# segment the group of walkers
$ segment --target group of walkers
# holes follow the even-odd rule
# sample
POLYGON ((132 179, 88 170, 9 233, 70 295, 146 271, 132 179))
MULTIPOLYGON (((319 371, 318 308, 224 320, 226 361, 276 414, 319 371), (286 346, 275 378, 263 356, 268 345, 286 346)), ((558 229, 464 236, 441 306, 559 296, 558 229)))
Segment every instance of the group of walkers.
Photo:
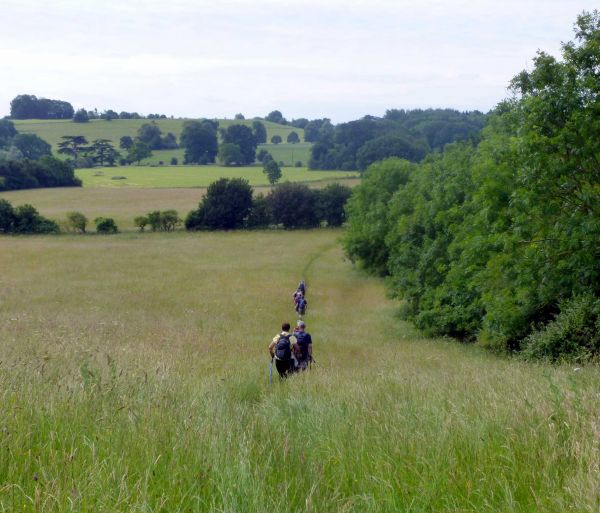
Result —
MULTIPOLYGON (((306 325, 302 317, 297 323, 293 333, 290 332, 291 327, 289 322, 284 322, 281 327, 282 331, 274 337, 268 347, 271 358, 274 363, 280 378, 286 378, 289 374, 306 370, 310 368, 313 361, 312 352, 312 337, 306 330, 306 325)), ((301 317, 305 315, 307 306, 306 296, 306 286, 304 280, 302 280, 293 295, 296 313, 301 317)))

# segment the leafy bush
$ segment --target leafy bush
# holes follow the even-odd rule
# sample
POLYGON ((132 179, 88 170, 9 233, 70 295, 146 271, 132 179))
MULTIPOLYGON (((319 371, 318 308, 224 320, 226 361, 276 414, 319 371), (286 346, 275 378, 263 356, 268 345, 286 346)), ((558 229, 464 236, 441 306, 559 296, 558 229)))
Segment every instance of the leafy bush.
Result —
POLYGON ((523 343, 523 356, 528 359, 546 359, 554 362, 559 360, 576 361, 583 361, 598 356, 600 352, 600 299, 588 292, 560 304, 560 311, 551 322, 527 336, 523 343))
POLYGON ((81 233, 85 233, 88 220, 84 214, 80 212, 75 211, 67 213, 67 223, 70 229, 76 231, 80 231, 81 233))
POLYGON ((274 187, 268 197, 274 224, 282 224, 284 228, 309 228, 317 226, 319 222, 316 208, 315 195, 309 187, 303 184, 285 182, 274 187))
POLYGON ((34 207, 28 204, 22 205, 15 208, 6 200, 0 198, 0 233, 30 234, 53 233, 59 233, 59 226, 54 222, 46 218, 42 217, 34 207))
POLYGON ((105 234, 118 233, 118 228, 115 222, 112 218, 106 218, 100 217, 95 219, 96 229, 98 233, 105 234))

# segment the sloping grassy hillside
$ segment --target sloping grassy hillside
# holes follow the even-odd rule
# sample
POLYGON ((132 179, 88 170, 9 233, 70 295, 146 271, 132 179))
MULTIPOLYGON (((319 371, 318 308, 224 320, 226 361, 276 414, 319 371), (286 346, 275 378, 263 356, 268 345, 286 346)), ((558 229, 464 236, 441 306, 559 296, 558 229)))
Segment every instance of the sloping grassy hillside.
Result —
MULTIPOLYGON (((15 128, 22 133, 34 133, 51 144, 55 153, 58 149, 57 145, 61 141, 61 137, 65 135, 84 135, 89 141, 102 138, 111 140, 116 147, 118 147, 120 138, 127 135, 132 137, 136 136, 139 127, 146 123, 156 123, 164 135, 171 131, 179 138, 185 119, 159 119, 155 120, 141 119, 118 119, 113 121, 99 120, 91 120, 87 123, 76 123, 70 120, 14 120, 15 128)), ((280 135, 285 142, 290 131, 295 131, 303 141, 304 131, 288 125, 281 125, 266 121, 262 121, 267 131, 267 142, 275 135, 280 135)), ((234 120, 220 119, 219 128, 226 128, 232 124, 244 124, 251 127, 253 120, 234 120)))
POLYGON ((395 306, 386 299, 380 282, 354 271, 337 246, 338 231, 125 235, 114 236, 0 237, 0 341, 0 510, 27 512, 101 511, 236 512, 593 512, 600 508, 599 377, 596 367, 583 368, 532 366, 499 358, 451 342, 425 340, 394 317, 395 306), (283 319, 293 320, 290 294, 301 276, 308 280, 308 326, 314 337, 317 366, 310 372, 269 386, 267 344, 283 319))

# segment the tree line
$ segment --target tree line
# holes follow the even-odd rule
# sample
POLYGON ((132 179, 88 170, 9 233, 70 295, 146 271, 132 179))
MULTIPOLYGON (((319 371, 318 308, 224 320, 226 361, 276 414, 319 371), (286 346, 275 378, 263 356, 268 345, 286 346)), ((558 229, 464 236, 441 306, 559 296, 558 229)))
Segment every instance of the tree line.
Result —
POLYGON ((19 134, 10 120, 0 119, 0 191, 46 187, 81 186, 81 181, 75 177, 73 166, 69 163, 52 157, 50 144, 33 134, 19 134))
POLYGON ((497 350, 519 351, 523 356, 534 358, 585 360, 600 354, 600 126, 598 122, 600 79, 596 66, 600 59, 600 17, 596 12, 583 14, 577 19, 575 40, 563 45, 561 61, 543 52, 537 53, 532 71, 523 71, 510 82, 514 97, 500 103, 490 116, 480 142, 452 143, 441 153, 431 154, 420 164, 393 158, 371 165, 347 205, 349 221, 343 244, 349 257, 374 273, 386 276, 393 295, 403 300, 403 315, 429 334, 457 337, 497 350))

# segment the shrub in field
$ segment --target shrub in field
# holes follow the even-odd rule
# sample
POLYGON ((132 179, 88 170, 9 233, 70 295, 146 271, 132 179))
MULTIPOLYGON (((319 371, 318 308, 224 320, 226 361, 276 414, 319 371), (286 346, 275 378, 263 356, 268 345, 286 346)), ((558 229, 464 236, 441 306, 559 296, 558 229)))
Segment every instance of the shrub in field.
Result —
POLYGON ((80 212, 75 211, 67 213, 67 224, 71 230, 78 231, 85 234, 88 220, 86 216, 80 212))
POLYGON ((272 144, 276 144, 276 145, 281 143, 282 141, 282 140, 281 136, 277 135, 273 135, 275 136, 272 136, 271 141, 272 144))
POLYGON ((309 187, 303 184, 285 182, 274 187, 268 197, 274 223, 281 224, 286 228, 308 228, 317 226, 319 222, 316 208, 315 195, 309 187))
POLYGON ((300 168, 298 167, 303 167, 303 165, 302 161, 296 161, 294 164, 295 167, 300 168))
POLYGON ((523 343, 523 357, 530 359, 546 359, 552 361, 566 360, 571 361, 583 361, 600 355, 600 298, 588 293, 575 297, 560 304, 560 311, 553 320, 543 327, 527 336, 523 343))
POLYGON ((95 219, 96 229, 97 233, 107 234, 116 233, 118 232, 118 228, 114 220, 111 218, 100 217, 95 219))
POLYGON ((28 204, 17 206, 14 210, 14 218, 12 230, 13 233, 24 234, 57 233, 60 231, 58 226, 55 222, 41 216, 35 208, 28 204))
POLYGON ((294 131, 293 131, 289 133, 287 137, 287 142, 293 144, 298 143, 300 142, 300 138, 296 132, 294 131))
POLYGON ((178 165, 178 161, 177 157, 172 157, 170 163, 172 165, 178 165))
POLYGON ((191 230, 205 229, 212 230, 228 230, 242 228, 252 206, 252 189, 247 180, 240 178, 221 178, 210 185, 197 210, 190 212, 187 217, 185 223, 186 229, 191 230))
POLYGON ((147 216, 139 216, 134 219, 134 223, 137 228, 142 232, 144 231, 145 227, 149 224, 149 220, 147 216))
POLYGON ((0 199, 0 233, 12 233, 13 231, 15 220, 15 214, 14 210, 12 206, 8 201, 4 199, 0 199))

